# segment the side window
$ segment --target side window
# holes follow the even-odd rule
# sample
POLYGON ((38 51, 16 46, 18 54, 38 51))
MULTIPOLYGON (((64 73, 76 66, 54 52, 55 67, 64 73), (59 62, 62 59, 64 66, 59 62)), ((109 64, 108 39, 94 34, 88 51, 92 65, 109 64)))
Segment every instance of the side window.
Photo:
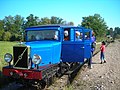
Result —
POLYGON ((59 32, 57 31, 55 31, 54 36, 54 40, 59 40, 59 32))
POLYGON ((75 41, 82 41, 83 37, 83 33, 79 31, 75 31, 75 41))
POLYGON ((69 41, 70 39, 70 30, 69 29, 65 29, 64 32, 64 41, 69 41))
POLYGON ((84 38, 85 40, 89 40, 90 38, 90 32, 85 32, 84 38))

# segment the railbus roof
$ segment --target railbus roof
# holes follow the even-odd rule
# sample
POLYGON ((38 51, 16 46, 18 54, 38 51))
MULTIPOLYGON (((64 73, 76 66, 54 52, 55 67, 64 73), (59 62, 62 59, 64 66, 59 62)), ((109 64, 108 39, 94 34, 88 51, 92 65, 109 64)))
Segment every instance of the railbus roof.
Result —
POLYGON ((24 30, 32 30, 30 29, 34 30, 32 29, 43 28, 57 28, 55 29, 60 28, 69 28, 80 29, 84 29, 91 30, 81 26, 79 26, 66 25, 58 24, 48 24, 46 25, 41 25, 28 27, 24 30))

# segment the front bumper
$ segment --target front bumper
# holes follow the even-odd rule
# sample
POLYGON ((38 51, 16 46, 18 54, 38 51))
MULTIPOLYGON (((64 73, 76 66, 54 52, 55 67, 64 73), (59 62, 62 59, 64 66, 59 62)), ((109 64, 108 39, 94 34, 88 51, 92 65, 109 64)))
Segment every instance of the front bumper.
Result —
POLYGON ((13 68, 6 66, 8 67, 3 67, 3 68, 2 72, 3 70, 3 75, 11 77, 17 79, 21 78, 26 79, 30 79, 41 80, 42 78, 42 72, 38 70, 28 69, 19 69, 13 68))

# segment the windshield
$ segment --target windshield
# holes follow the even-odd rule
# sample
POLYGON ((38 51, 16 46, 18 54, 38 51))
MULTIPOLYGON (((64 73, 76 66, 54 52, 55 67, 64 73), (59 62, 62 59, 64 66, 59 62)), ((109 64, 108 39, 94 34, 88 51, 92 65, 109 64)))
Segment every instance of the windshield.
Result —
POLYGON ((27 36, 27 40, 25 41, 33 41, 46 40, 59 40, 58 36, 59 32, 60 31, 54 30, 43 30, 37 31, 39 30, 35 31, 36 30, 32 31, 27 31, 27 35, 26 33, 27 36))

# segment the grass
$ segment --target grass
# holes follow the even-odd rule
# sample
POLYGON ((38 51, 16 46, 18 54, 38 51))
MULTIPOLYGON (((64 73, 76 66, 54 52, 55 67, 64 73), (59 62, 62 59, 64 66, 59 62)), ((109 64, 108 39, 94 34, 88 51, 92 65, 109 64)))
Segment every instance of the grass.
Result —
POLYGON ((64 86, 66 87, 62 90, 73 90, 73 86, 71 85, 67 86, 64 86))
POLYGON ((6 65, 7 65, 9 64, 5 62, 4 59, 4 55, 7 53, 11 53, 12 55, 13 51, 13 46, 17 44, 17 42, 12 42, 0 41, 0 88, 4 85, 8 83, 9 83, 8 79, 2 75, 2 67, 6 65))
POLYGON ((12 55, 13 51, 13 47, 16 43, 17 45, 17 42, 10 42, 0 41, 0 71, 1 71, 3 66, 7 65, 8 63, 7 64, 4 60, 4 55, 7 53, 11 53, 12 55))
POLYGON ((106 37, 97 37, 97 42, 100 42, 108 40, 108 38, 106 37))
MULTIPOLYGON (((4 56, 6 53, 10 53, 13 54, 13 46, 17 44, 17 42, 10 42, 0 41, 0 87, 4 85, 4 83, 7 83, 4 81, 8 81, 7 80, 5 77, 4 79, 1 73, 2 71, 2 67, 6 65, 7 65, 9 64, 4 61, 4 56)), ((72 85, 68 87, 65 87, 65 90, 72 90, 73 89, 72 85)), ((100 45, 101 44, 97 45, 97 49, 99 49, 100 45)))

